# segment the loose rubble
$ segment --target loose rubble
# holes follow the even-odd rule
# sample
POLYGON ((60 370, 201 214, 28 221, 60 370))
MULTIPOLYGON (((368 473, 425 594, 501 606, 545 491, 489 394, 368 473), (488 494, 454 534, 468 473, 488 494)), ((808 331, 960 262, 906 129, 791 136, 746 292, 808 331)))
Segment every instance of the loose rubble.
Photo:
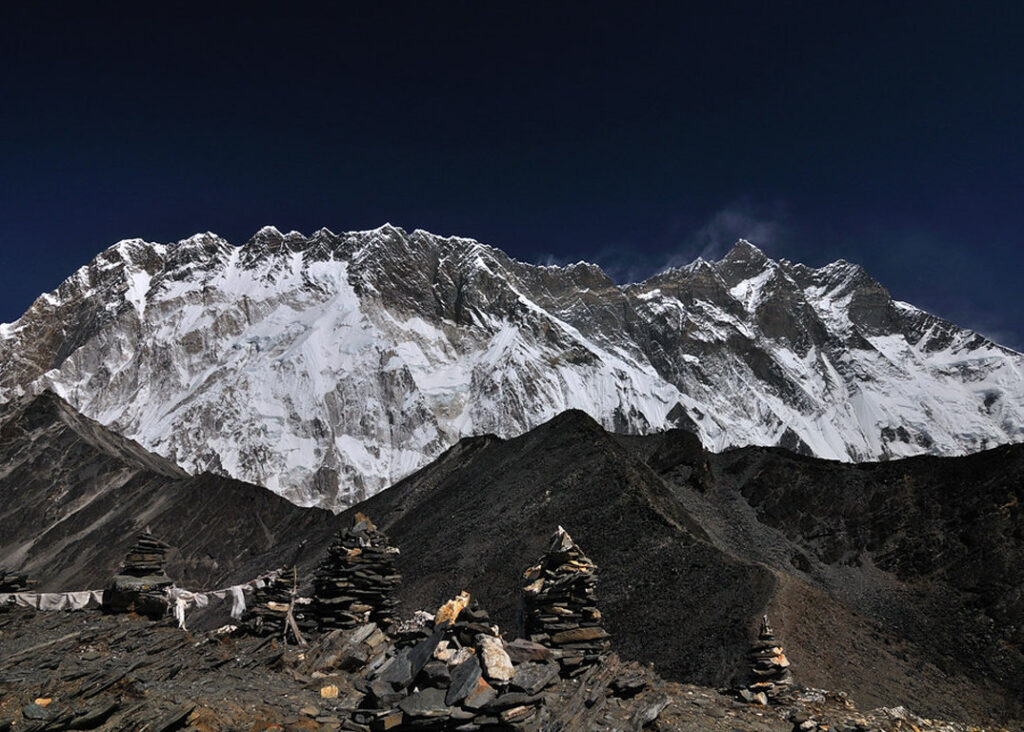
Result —
MULTIPOLYGON (((331 547, 344 549, 354 535, 382 551, 352 563, 338 562, 339 552, 321 564, 317 579, 360 576, 360 587, 376 587, 373 593, 346 595, 366 606, 353 612, 348 599, 332 604, 328 622, 340 619, 350 626, 317 633, 325 625, 313 598, 301 598, 296 570, 274 572, 239 627, 229 626, 194 638, 165 623, 148 624, 136 616, 89 613, 40 613, 17 607, 0 617, 0 732, 76 729, 218 730, 459 730, 514 730, 574 732, 638 732, 643 729, 715 732, 896 732, 983 732, 976 728, 921 719, 898 707, 859 714, 846 696, 795 686, 786 657, 765 616, 750 655, 752 681, 741 689, 742 701, 733 694, 666 682, 649 669, 611 654, 596 605, 596 568, 560 527, 543 558, 525 573, 524 620, 531 637, 506 641, 479 602, 464 591, 431 614, 419 610, 404 622, 393 622, 389 591, 397 580, 385 539, 364 516, 331 547), (350 625, 354 615, 381 620, 350 625)), ((124 568, 149 579, 162 575, 165 546, 147 534, 131 549, 124 568)), ((151 590, 140 589, 132 607, 151 590)))
POLYGON ((529 720, 542 700, 538 693, 557 678, 557 670, 552 665, 538 675, 523 665, 516 669, 495 626, 491 625, 487 614, 477 603, 469 604, 469 594, 464 592, 441 607, 435 617, 423 612, 397 627, 394 654, 377 667, 367 667, 361 688, 366 694, 362 707, 353 713, 353 721, 373 729, 405 728, 474 730, 484 727, 511 729, 511 725, 529 720))
POLYGON ((544 556, 524 572, 523 596, 525 632, 529 640, 557 649, 557 658, 563 675, 571 677, 579 674, 599 660, 601 654, 607 652, 610 646, 608 633, 602 627, 596 594, 596 566, 582 551, 563 528, 559 525, 544 556))
MULTIPOLYGON (((314 732, 379 729, 422 730, 421 722, 392 713, 371 725, 355 721, 355 714, 363 714, 365 670, 391 657, 396 645, 375 625, 325 634, 303 649, 284 645, 280 638, 216 632, 186 634, 170 623, 152 623, 138 616, 82 612, 43 612, 17 606, 0 616, 0 728, 17 732, 65 729, 124 730, 202 730, 208 732, 291 730, 314 732)), ((651 732, 791 732, 795 724, 788 717, 802 713, 820 729, 849 730, 849 724, 865 720, 871 730, 919 732, 981 732, 980 728, 922 719, 898 708, 860 713, 838 694, 824 692, 795 695, 787 708, 753 706, 710 688, 661 681, 650 669, 620 661, 612 653, 575 679, 558 678, 538 693, 543 698, 530 721, 501 723, 507 729, 583 732, 647 730, 651 732), (646 683, 638 693, 628 696, 618 689, 630 678, 646 683)), ((529 652, 528 641, 512 641, 505 646, 518 671, 521 654, 529 652)), ((472 664, 448 685, 465 688, 472 664)))
MULTIPOLYGON (((394 644, 380 653, 379 630, 372 623, 339 640, 340 650, 319 655, 345 667, 366 658, 361 681, 354 686, 364 695, 351 714, 352 729, 498 730, 529 729, 600 729, 597 711, 612 713, 604 699, 631 699, 648 687, 653 674, 636 667, 627 671, 613 654, 586 669, 594 672, 570 683, 562 679, 555 651, 523 638, 506 644, 484 609, 465 592, 442 606, 434 616, 420 611, 412 620, 397 625, 394 644), (377 639, 372 651, 366 639, 377 639)), ((635 712, 631 703, 628 714, 611 701, 624 720, 635 712)))
POLYGON ((105 612, 116 613, 134 612, 156 619, 163 617, 169 608, 164 590, 174 583, 165 571, 166 555, 170 546, 152 535, 148 530, 141 533, 133 546, 129 550, 118 574, 114 576, 104 591, 102 607, 105 612))
POLYGON ((399 550, 390 545, 388 538, 363 514, 357 513, 352 527, 340 531, 317 570, 314 580, 313 610, 323 630, 350 628, 370 622, 386 625, 393 621, 397 604, 391 595, 402 579, 394 563, 399 550))

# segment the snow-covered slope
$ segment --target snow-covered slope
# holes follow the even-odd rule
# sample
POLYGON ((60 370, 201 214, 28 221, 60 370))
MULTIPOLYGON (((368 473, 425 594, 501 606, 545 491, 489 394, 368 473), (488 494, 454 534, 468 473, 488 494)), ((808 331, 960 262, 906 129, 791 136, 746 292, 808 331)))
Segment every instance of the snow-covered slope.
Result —
POLYGON ((771 259, 743 240, 720 262, 699 261, 628 286, 616 286, 597 266, 542 267, 524 264, 472 240, 386 227, 339 235, 323 230, 308 238, 266 227, 240 248, 207 233, 168 246, 126 239, 100 254, 12 324, 0 325, 0 400, 49 386, 85 413, 191 471, 212 470, 261 484, 303 505, 346 506, 412 472, 464 435, 487 433, 515 436, 568 408, 580 408, 614 430, 643 432, 679 426, 694 430, 711 449, 750 444, 779 445, 839 460, 868 460, 921 453, 958 454, 1024 439, 1024 356, 889 297, 860 267, 841 261, 817 270, 771 259))

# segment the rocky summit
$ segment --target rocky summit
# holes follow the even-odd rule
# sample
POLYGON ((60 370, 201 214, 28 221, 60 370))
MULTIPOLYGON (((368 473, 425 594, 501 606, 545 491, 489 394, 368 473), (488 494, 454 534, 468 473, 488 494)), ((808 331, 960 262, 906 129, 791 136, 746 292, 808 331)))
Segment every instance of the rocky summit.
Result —
POLYGON ((240 247, 207 232, 169 245, 128 239, 112 246, 34 303, 18 321, 0 326, 0 402, 51 389, 81 412, 195 475, 206 471, 261 485, 302 505, 344 508, 412 473, 463 437, 489 433, 512 438, 571 408, 583 410, 611 431, 645 434, 679 426, 693 432, 713 451, 744 445, 781 446, 804 454, 845 461, 877 460, 919 454, 958 455, 1024 440, 1024 357, 889 296, 862 268, 842 260, 818 269, 771 258, 742 240, 723 259, 669 270, 638 284, 617 285, 595 265, 533 266, 476 241, 385 226, 369 231, 304 235, 265 228, 240 247))

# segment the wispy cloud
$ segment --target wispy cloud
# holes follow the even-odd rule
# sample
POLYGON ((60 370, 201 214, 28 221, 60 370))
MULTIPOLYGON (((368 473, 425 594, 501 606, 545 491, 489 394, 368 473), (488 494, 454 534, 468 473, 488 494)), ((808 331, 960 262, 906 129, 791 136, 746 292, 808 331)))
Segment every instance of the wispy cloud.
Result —
POLYGON ((748 201, 738 201, 715 212, 708 221, 685 238, 677 249, 669 253, 666 261, 661 269, 685 265, 699 258, 710 260, 721 259, 739 239, 745 239, 762 249, 770 250, 775 248, 784 237, 785 230, 783 206, 777 203, 770 207, 756 206, 748 201))
POLYGON ((540 266, 554 266, 563 267, 572 263, 568 258, 562 257, 549 253, 543 253, 535 258, 534 263, 540 266))
MULTIPOLYGON (((638 252, 631 245, 605 246, 596 251, 586 253, 583 260, 597 264, 614 282, 623 283, 640 281, 650 276, 662 268, 663 257, 660 255, 654 256, 638 252)), ((545 253, 533 259, 536 264, 544 266, 566 266, 579 261, 579 257, 575 258, 563 257, 549 253, 545 253)))
MULTIPOLYGON (((756 205, 746 200, 738 200, 713 213, 704 223, 688 231, 677 223, 669 227, 654 243, 644 247, 631 242, 608 244, 586 254, 585 259, 597 264, 616 282, 621 284, 641 281, 669 268, 683 266, 697 259, 716 260, 724 256, 739 239, 747 239, 760 248, 770 251, 783 245, 788 230, 783 206, 777 203, 770 206, 756 205)), ((535 259, 535 264, 565 266, 578 260, 546 252, 535 259)))

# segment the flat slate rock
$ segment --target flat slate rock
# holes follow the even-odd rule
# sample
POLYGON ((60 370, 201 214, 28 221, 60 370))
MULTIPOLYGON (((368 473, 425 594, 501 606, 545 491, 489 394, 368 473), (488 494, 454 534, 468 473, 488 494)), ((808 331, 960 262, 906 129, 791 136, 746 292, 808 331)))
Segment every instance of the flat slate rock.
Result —
POLYGON ((482 675, 481 668, 477 656, 473 655, 453 668, 451 672, 451 681, 444 701, 451 706, 465 699, 476 687, 482 675))
POLYGON ((559 672, 558 668, 555 664, 525 663, 516 667, 514 676, 510 685, 513 690, 520 690, 528 694, 536 694, 558 678, 559 672))
POLYGON ((408 716, 416 718, 445 718, 451 716, 452 708, 445 703, 445 692, 441 689, 429 687, 412 694, 399 702, 398 707, 408 716))
POLYGON ((482 677, 477 680, 476 685, 463 701, 463 706, 468 709, 478 710, 482 708, 491 702, 498 694, 482 677))

